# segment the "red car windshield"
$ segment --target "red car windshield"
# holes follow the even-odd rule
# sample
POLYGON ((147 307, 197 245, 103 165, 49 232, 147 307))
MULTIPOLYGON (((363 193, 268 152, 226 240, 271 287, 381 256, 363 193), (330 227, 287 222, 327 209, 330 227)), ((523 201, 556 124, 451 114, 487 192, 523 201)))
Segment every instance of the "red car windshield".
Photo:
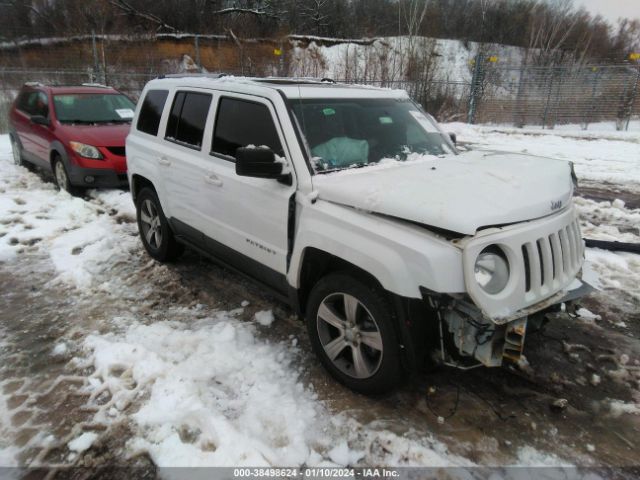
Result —
POLYGON ((121 94, 58 94, 53 97, 55 113, 58 120, 62 123, 82 123, 86 124, 105 123, 128 123, 132 120, 135 108, 135 104, 127 97, 121 94))

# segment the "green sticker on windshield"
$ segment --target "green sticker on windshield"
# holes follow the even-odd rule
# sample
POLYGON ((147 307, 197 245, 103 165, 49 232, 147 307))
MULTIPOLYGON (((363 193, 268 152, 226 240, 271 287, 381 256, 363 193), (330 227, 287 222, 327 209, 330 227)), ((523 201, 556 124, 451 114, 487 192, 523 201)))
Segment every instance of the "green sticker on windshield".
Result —
POLYGON ((326 116, 328 116, 335 115, 336 111, 332 108, 324 108, 323 110, 323 114, 326 116))
POLYGON ((391 124, 393 123, 393 119, 391 117, 387 116, 382 116, 384 117, 379 117, 379 122, 382 124, 391 124))

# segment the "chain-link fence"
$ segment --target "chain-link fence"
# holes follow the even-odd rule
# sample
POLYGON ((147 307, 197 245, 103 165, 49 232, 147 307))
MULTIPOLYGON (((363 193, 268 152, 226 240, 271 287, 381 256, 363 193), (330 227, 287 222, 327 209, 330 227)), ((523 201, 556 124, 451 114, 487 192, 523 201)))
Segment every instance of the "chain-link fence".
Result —
MULTIPOLYGON (((478 55, 469 59, 472 65, 466 78, 453 79, 425 78, 375 80, 345 75, 345 81, 407 90, 411 96, 442 121, 467 121, 471 123, 504 123, 518 126, 540 125, 548 129, 560 124, 578 124, 585 128, 593 122, 613 122, 619 130, 627 129, 634 118, 640 118, 640 64, 538 67, 525 65, 502 65, 478 55)), ((293 69, 288 63, 297 44, 287 39, 264 39, 242 40, 230 35, 199 35, 109 36, 89 35, 67 39, 31 40, 12 44, 0 43, 0 132, 6 131, 6 116, 10 104, 24 82, 69 85, 94 82, 112 85, 136 99, 147 81, 165 73, 209 71, 258 76, 272 75, 287 76, 293 69)), ((446 71, 447 65, 442 63, 441 68, 446 71)))
POLYGON ((474 75, 471 97, 476 96, 476 102, 470 101, 469 122, 509 123, 521 127, 527 125, 540 125, 546 129, 562 124, 578 124, 585 128, 593 122, 614 121, 619 130, 627 129, 632 118, 640 116, 640 65, 592 65, 566 67, 494 66, 482 69, 474 75))

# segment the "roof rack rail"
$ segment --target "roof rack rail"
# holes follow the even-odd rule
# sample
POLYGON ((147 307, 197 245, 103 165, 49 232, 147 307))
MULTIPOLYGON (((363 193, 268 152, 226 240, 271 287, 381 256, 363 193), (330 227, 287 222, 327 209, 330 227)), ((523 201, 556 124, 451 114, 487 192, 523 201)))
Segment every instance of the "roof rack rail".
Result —
POLYGON ((190 78, 199 77, 216 79, 221 78, 228 75, 225 73, 176 73, 174 74, 162 74, 158 76, 159 79, 168 78, 181 78, 185 77, 190 78))
POLYGON ((25 82, 24 84, 25 86, 34 87, 44 87, 44 84, 40 83, 42 82, 35 81, 31 81, 33 82, 25 82))
POLYGON ((339 82, 329 78, 305 77, 280 77, 274 76, 272 77, 268 76, 264 77, 251 78, 251 80, 264 83, 270 83, 293 84, 321 84, 325 83, 338 84, 339 82))
POLYGON ((103 84, 87 82, 88 83, 82 83, 81 86, 90 87, 101 88, 105 88, 107 89, 112 88, 108 86, 103 84))

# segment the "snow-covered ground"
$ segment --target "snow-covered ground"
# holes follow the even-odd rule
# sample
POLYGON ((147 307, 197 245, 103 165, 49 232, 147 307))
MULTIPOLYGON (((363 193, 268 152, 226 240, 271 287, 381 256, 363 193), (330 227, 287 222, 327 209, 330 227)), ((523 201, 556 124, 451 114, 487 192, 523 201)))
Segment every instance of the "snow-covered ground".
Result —
POLYGON ((615 131, 612 124, 607 123, 592 125, 589 130, 583 130, 578 126, 566 126, 562 128, 551 130, 531 127, 522 129, 499 126, 481 126, 458 123, 443 124, 445 130, 456 133, 459 141, 473 143, 475 148, 525 153, 561 159, 574 162, 577 175, 580 180, 600 184, 606 182, 621 185, 637 193, 640 192, 640 134, 640 121, 633 124, 629 131, 615 131))
MULTIPOLYGON (((259 339, 256 332, 271 325, 274 315, 269 311, 257 311, 252 322, 242 321, 243 305, 227 312, 200 304, 171 307, 158 318, 157 311, 150 314, 139 298, 149 294, 150 285, 138 284, 132 290, 123 277, 131 273, 126 264, 132 256, 143 255, 136 234, 135 213, 129 193, 116 190, 89 193, 89 199, 76 198, 57 190, 38 175, 13 164, 7 135, 0 137, 0 264, 18 275, 28 275, 25 263, 48 260, 54 272, 46 286, 65 284, 73 288, 77 297, 110 299, 125 303, 126 315, 103 318, 95 326, 99 331, 84 330, 80 339, 64 339, 49 351, 52 357, 67 357, 73 370, 90 370, 81 390, 92 404, 108 394, 109 400, 100 406, 91 423, 105 428, 124 419, 134 424, 136 433, 126 444, 130 452, 145 450, 158 466, 250 465, 343 465, 384 463, 391 465, 467 465, 471 462, 448 452, 446 446, 429 435, 400 436, 385 429, 363 425, 346 414, 332 414, 314 392, 314 386, 300 382, 300 367, 294 363, 297 339, 273 343, 259 339), (127 410, 133 403, 135 414, 127 410)), ((14 464, 19 450, 12 443, 12 426, 8 408, 0 408, 0 465, 14 464)), ((77 430, 54 441, 67 443, 71 462, 97 438, 77 430)), ((33 449, 55 440, 40 434, 27 444, 33 449)))
MULTIPOLYGON (((0 388, 0 466, 48 459, 28 452, 60 450, 64 463, 77 464, 119 426, 126 425, 129 433, 123 440, 123 459, 145 451, 158 466, 246 465, 424 465, 429 466, 487 464, 556 465, 582 462, 593 465, 592 452, 575 453, 585 446, 554 443, 554 422, 536 432, 536 422, 530 421, 535 435, 551 438, 538 443, 514 434, 523 444, 492 437, 492 432, 469 435, 465 423, 447 431, 444 415, 432 423, 414 421, 420 410, 430 411, 432 407, 423 398, 408 407, 407 394, 374 401, 346 392, 317 370, 317 363, 304 346, 304 329, 291 326, 275 304, 235 294, 221 302, 204 302, 189 290, 178 270, 149 261, 138 241, 134 210, 128 191, 91 191, 86 198, 75 198, 57 190, 40 175, 13 165, 7 136, 0 136, 0 281, 5 289, 0 294, 7 306, 0 314, 0 388), (55 374, 73 383, 88 417, 67 429, 54 428, 33 413, 49 404, 50 384, 32 380, 7 358, 22 358, 16 349, 30 334, 29 318, 16 318, 11 309, 27 308, 24 302, 39 302, 61 291, 53 305, 64 310, 47 315, 45 306, 36 309, 46 323, 59 322, 62 332, 41 348, 55 374), (24 432, 30 428, 39 430, 24 441, 24 432), (12 286, 33 283, 32 290, 12 286)), ((474 147, 535 153, 574 161, 579 180, 601 185, 613 183, 636 193, 640 174, 640 142, 631 134, 607 133, 515 131, 508 128, 448 124, 445 129, 457 132, 460 143, 472 143, 474 147)), ((640 210, 626 207, 622 201, 599 201, 577 198, 585 237, 640 243, 640 210)), ((640 256, 587 249, 587 270, 599 288, 616 300, 623 293, 640 311, 640 256)), ((634 399, 606 398, 613 415, 636 415, 640 398, 636 391, 634 399)), ((584 322, 597 323, 600 311, 583 310, 584 322)), ((208 287, 234 289, 224 276, 208 287)), ((628 356, 617 362, 621 373, 635 361, 628 356)))

